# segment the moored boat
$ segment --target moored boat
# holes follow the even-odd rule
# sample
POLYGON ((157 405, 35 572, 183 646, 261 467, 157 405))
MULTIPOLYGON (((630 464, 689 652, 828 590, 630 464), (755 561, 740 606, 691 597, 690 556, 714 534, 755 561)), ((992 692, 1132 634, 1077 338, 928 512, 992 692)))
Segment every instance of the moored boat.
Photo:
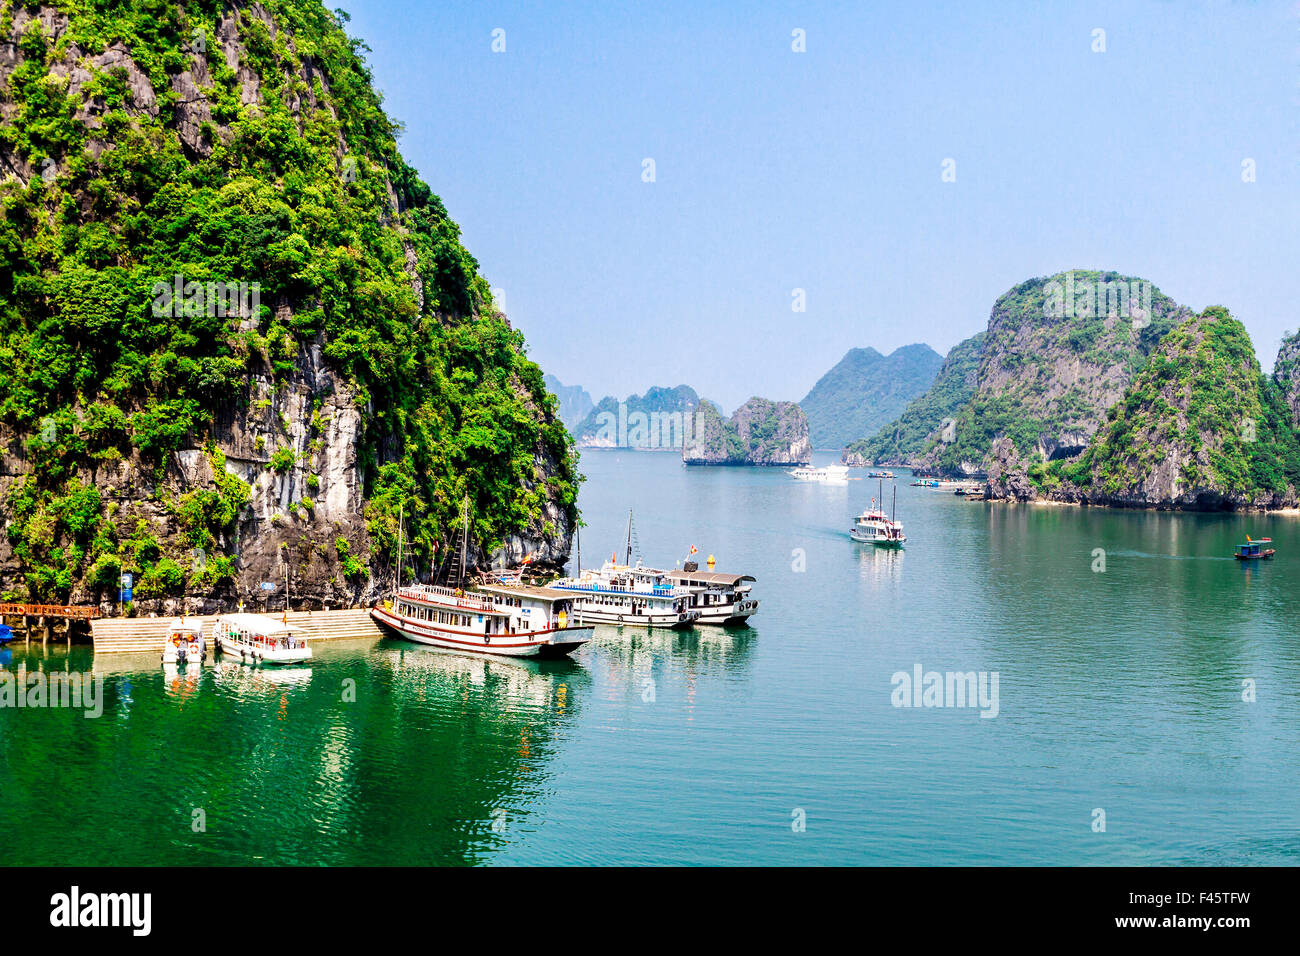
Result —
POLYGON ((418 643, 453 650, 513 657, 560 657, 568 654, 592 638, 594 629, 574 613, 574 595, 558 589, 517 584, 487 584, 475 591, 420 584, 398 589, 393 600, 371 609, 372 617, 400 637, 418 643))
POLYGON ((668 572, 659 569, 615 564, 609 560, 598 570, 582 570, 577 578, 564 578, 552 582, 550 586, 573 595, 575 612, 583 623, 602 623, 648 627, 679 628, 691 627, 700 614, 689 606, 693 591, 688 588, 678 586, 667 579, 668 572))
POLYGON ((238 656, 243 662, 280 665, 301 663, 311 659, 312 653, 300 629, 288 624, 287 620, 249 613, 234 613, 220 616, 213 629, 214 642, 224 655, 238 656))
POLYGON ((747 624, 748 620, 758 609, 759 601, 751 596, 752 584, 756 579, 750 575, 708 571, 701 572, 693 562, 688 562, 681 571, 671 571, 664 574, 667 581, 687 590, 690 594, 688 608, 698 613, 694 624, 722 626, 747 624))
POLYGON ((399 507, 398 538, 398 573, 392 599, 371 608, 371 615, 378 623, 408 641, 451 650, 511 657, 562 657, 592 638, 594 629, 575 619, 573 595, 557 589, 524 585, 518 572, 497 571, 477 591, 463 589, 469 521, 468 497, 462 507, 461 535, 455 588, 424 584, 401 587, 404 505, 399 507))
POLYGON ((202 621, 196 618, 181 617, 172 620, 169 625, 162 652, 161 660, 163 664, 178 664, 189 663, 201 665, 206 657, 206 641, 203 634, 202 621))

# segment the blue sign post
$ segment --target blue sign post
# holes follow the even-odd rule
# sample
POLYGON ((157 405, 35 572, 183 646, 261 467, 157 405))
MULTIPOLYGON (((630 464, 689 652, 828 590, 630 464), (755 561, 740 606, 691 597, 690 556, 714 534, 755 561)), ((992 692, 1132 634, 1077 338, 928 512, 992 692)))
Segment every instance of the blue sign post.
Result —
POLYGON ((119 603, 126 603, 132 601, 133 597, 133 575, 128 572, 123 572, 120 578, 119 599, 119 603))

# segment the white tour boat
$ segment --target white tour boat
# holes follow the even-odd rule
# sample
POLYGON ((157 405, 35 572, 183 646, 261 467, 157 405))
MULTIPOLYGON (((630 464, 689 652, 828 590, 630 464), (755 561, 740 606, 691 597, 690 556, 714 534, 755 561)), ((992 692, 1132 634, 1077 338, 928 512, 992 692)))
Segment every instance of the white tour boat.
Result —
MULTIPOLYGON (((414 642, 452 650, 512 657, 562 657, 592 638, 594 629, 574 619, 572 595, 556 589, 523 585, 517 572, 497 572, 493 579, 477 591, 423 584, 401 587, 404 501, 399 507, 397 578, 392 599, 371 608, 371 617, 401 637, 414 642)), ((469 524, 468 495, 463 504, 457 580, 463 585, 469 524)))
POLYGON ((699 612, 695 623, 701 625, 743 625, 758 609, 759 601, 750 596, 751 584, 756 579, 748 575, 698 570, 694 562, 688 562, 681 571, 666 572, 666 580, 690 591, 689 609, 699 612))
POLYGON ((224 655, 238 655, 244 662, 281 665, 302 663, 311 659, 312 653, 300 629, 291 626, 284 620, 257 614, 238 613, 221 616, 214 626, 214 641, 224 655))
POLYGON ((401 637, 414 642, 448 649, 514 657, 560 657, 568 654, 592 638, 594 629, 577 621, 573 610, 574 596, 566 591, 522 585, 486 585, 478 592, 428 585, 416 585, 398 589, 394 599, 371 609, 372 618, 401 637))
POLYGON ((873 544, 878 546, 900 548, 906 540, 901 523, 896 521, 897 486, 894 486, 893 507, 895 515, 887 515, 882 511, 875 508, 876 499, 872 499, 871 506, 857 517, 854 527, 850 529, 850 536, 856 541, 873 544))
POLYGON ((832 465, 823 467, 801 466, 791 469, 790 476, 797 480, 827 483, 840 483, 849 481, 849 467, 842 465, 832 465))
POLYGON ((666 579, 668 572, 638 565, 634 567, 606 562, 599 571, 584 569, 577 578, 565 578, 552 582, 550 586, 570 593, 574 600, 574 611, 583 623, 623 624, 648 627, 685 628, 693 625, 700 614, 689 607, 692 593, 688 588, 676 586, 666 579))
POLYGON ((172 620, 168 628, 161 659, 163 664, 177 664, 190 663, 201 665, 206 657, 206 641, 203 635, 202 622, 196 618, 181 617, 172 620))
POLYGON ((901 547, 906 540, 901 523, 895 521, 881 511, 869 509, 859 515, 854 526, 850 530, 850 536, 856 541, 888 547, 901 547))

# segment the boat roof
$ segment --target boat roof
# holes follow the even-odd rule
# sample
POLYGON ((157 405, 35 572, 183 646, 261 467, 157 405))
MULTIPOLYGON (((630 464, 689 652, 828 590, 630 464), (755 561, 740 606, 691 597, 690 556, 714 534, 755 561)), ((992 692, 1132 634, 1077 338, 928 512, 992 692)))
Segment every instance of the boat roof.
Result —
POLYGON ((234 625, 237 629, 267 635, 297 632, 301 630, 278 619, 264 615, 248 613, 234 613, 222 615, 217 622, 224 622, 234 625))
POLYGON ((174 618, 169 625, 169 630, 174 631, 181 630, 202 632, 203 621, 199 618, 174 618))
POLYGON ((665 574, 669 579, 677 581, 734 586, 742 581, 755 581, 755 577, 744 574, 736 574, 721 572, 701 571, 691 572, 674 570, 665 574))
POLYGON ((420 584, 401 588, 397 595, 401 599, 434 606, 454 611, 476 614, 502 614, 507 613, 497 609, 489 596, 472 590, 456 590, 440 586, 420 584))
POLYGON ((497 595, 524 598, 546 602, 553 602, 561 600, 573 600, 573 591, 530 585, 483 584, 479 590, 497 595))

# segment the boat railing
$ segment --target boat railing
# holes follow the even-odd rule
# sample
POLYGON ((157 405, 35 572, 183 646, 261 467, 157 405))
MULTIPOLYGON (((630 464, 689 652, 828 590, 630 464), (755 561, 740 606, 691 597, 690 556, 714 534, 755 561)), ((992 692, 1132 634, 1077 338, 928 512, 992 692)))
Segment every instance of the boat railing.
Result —
POLYGON ((550 586, 566 590, 588 591, 598 593, 607 593, 668 598, 684 596, 690 592, 686 589, 671 585, 653 585, 646 587, 598 584, 570 579, 561 579, 550 586))
POLYGON ((471 595, 441 586, 421 584, 403 588, 401 594, 419 598, 432 599, 438 603, 449 604, 461 609, 480 611, 492 611, 496 609, 493 600, 471 595))

